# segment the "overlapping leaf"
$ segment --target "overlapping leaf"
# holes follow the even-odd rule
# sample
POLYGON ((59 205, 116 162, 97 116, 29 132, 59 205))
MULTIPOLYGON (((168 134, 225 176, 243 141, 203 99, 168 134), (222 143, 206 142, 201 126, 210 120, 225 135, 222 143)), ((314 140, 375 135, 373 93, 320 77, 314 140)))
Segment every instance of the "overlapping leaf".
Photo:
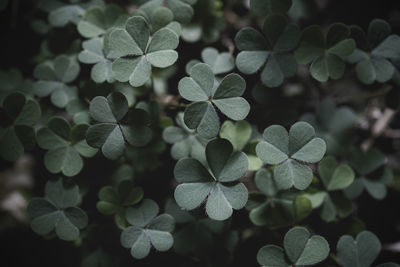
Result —
POLYGON ((250 107, 247 101, 241 97, 245 90, 246 84, 243 78, 236 74, 230 74, 225 76, 217 88, 214 88, 215 78, 210 66, 204 63, 199 63, 191 68, 190 77, 186 77, 180 80, 178 87, 180 95, 185 99, 193 102, 185 109, 184 120, 186 125, 191 129, 196 129, 199 135, 207 139, 211 139, 218 134, 220 126, 219 118, 215 109, 214 105, 224 114, 228 117, 234 120, 243 120, 249 113, 250 107))
POLYGON ((91 78, 94 82, 98 83, 102 83, 106 81, 110 83, 114 82, 114 79, 112 71, 112 61, 106 57, 106 55, 103 49, 103 40, 100 38, 93 38, 83 42, 82 45, 84 50, 79 53, 78 57, 79 61, 86 64, 94 64, 91 70, 91 78))
POLYGON ((185 124, 183 120, 183 113, 178 113, 176 118, 176 122, 178 126, 170 126, 166 128, 163 132, 163 138, 168 144, 173 144, 171 148, 171 157, 177 160, 187 157, 191 157, 196 159, 205 164, 205 146, 208 141, 201 137, 194 131, 188 128, 185 124))
POLYGON ((74 58, 64 55, 60 55, 52 61, 47 61, 35 67, 34 74, 35 78, 39 80, 34 85, 34 91, 37 96, 42 97, 50 96, 52 103, 59 108, 63 108, 73 99, 77 98, 77 88, 68 84, 74 81, 77 77, 80 71, 79 65, 74 58))
POLYGON ((356 63, 356 71, 358 79, 365 84, 371 84, 375 82, 384 83, 392 79, 395 71, 395 67, 391 61, 400 57, 400 36, 391 34, 391 27, 386 21, 379 19, 374 19, 369 25, 367 36, 360 27, 354 26, 352 28, 352 33, 355 37, 357 41, 357 49, 346 59, 351 63, 356 63))
POLYGON ((134 187, 132 182, 129 180, 122 180, 116 188, 111 186, 106 186, 101 188, 98 194, 99 200, 96 205, 97 209, 103 214, 107 215, 111 215, 115 214, 115 221, 118 226, 123 230, 127 225, 125 218, 125 212, 127 207, 136 204, 142 200, 144 193, 142 187, 134 187))
POLYGON ((302 227, 294 227, 287 232, 283 240, 284 249, 275 245, 266 245, 259 250, 257 254, 257 260, 259 264, 266 267, 273 266, 287 267, 294 266, 307 266, 314 265, 321 262, 327 258, 330 250, 328 242, 321 236, 317 235, 311 235, 307 229, 302 227))
POLYGON ((335 23, 330 26, 326 35, 326 37, 323 30, 320 25, 313 25, 308 27, 303 30, 300 44, 295 53, 296 58, 300 64, 307 64, 311 63, 310 72, 312 77, 321 82, 326 82, 329 78, 334 79, 340 79, 343 75, 345 71, 345 65, 344 58, 352 54, 356 47, 356 44, 354 40, 350 38, 350 29, 345 25, 341 23, 335 23))
POLYGON ((151 247, 154 247, 156 250, 161 252, 169 250, 172 246, 174 241, 170 232, 174 230, 174 220, 172 216, 168 214, 162 214, 158 216, 159 210, 157 203, 150 199, 144 199, 138 206, 130 207, 126 211, 126 219, 132 226, 126 228, 121 235, 121 243, 124 248, 129 248, 132 256, 137 259, 145 258, 150 252, 151 247))
POLYGON ((23 94, 19 93, 12 93, 5 98, 0 109, 0 158, 10 161, 14 161, 24 154, 24 151, 31 149, 35 146, 35 133, 33 127, 40 118, 41 116, 41 110, 39 104, 33 100, 27 100, 23 94))
MULTIPOLYGON (((216 49, 212 47, 207 47, 202 50, 201 57, 203 62, 207 64, 211 67, 214 74, 217 75, 224 74, 229 72, 234 69, 235 65, 235 60, 233 56, 229 53, 228 52, 224 52, 218 53, 220 52, 216 49)), ((186 68, 186 72, 190 75, 191 66, 192 67, 198 63, 200 63, 200 61, 196 60, 192 60, 187 64, 186 68)))
POLYGON ((210 173, 198 160, 190 158, 181 159, 175 166, 174 173, 176 180, 180 183, 175 190, 174 197, 179 206, 186 210, 192 210, 198 207, 204 202, 206 202, 206 212, 209 217, 215 220, 224 220, 228 218, 232 215, 234 209, 239 209, 243 208, 247 201, 248 196, 247 189, 242 183, 231 183, 236 181, 244 175, 248 168, 248 161, 246 155, 242 152, 233 152, 233 148, 229 141, 225 139, 216 139, 207 143, 206 152, 206 159, 211 171, 210 173))
POLYGON ((93 147, 101 149, 105 157, 112 159, 116 159, 122 155, 127 144, 134 146, 145 146, 152 138, 152 130, 147 126, 149 122, 148 114, 142 109, 129 109, 127 100, 123 94, 118 92, 110 93, 107 98, 100 96, 95 97, 90 104, 90 114, 94 120, 98 122, 97 124, 91 126, 88 130, 86 139, 88 144, 93 147))
POLYGON ((235 38, 235 42, 238 49, 242 51, 237 55, 236 64, 239 70, 246 74, 252 74, 261 69, 261 80, 263 84, 269 87, 276 87, 281 85, 285 79, 294 76, 297 72, 297 62, 291 51, 296 48, 300 39, 300 30, 294 25, 289 24, 284 16, 275 14, 268 16, 264 24, 263 34, 252 28, 248 27, 239 31, 235 38))
POLYGON ((358 177, 354 181, 344 192, 349 198, 353 199, 359 197, 363 193, 364 189, 374 198, 380 200, 386 197, 387 191, 386 185, 387 185, 393 180, 393 174, 391 170, 387 168, 382 168, 384 164, 384 155, 379 151, 373 148, 365 152, 364 152, 359 149, 353 148, 349 156, 350 165, 355 169, 358 177), (378 171, 382 170, 382 172, 378 171))
POLYGON ((246 208, 250 210, 249 217, 253 224, 260 226, 265 226, 272 229, 288 226, 303 219, 309 215, 312 210, 312 205, 310 200, 305 197, 293 192, 280 192, 273 178, 273 173, 267 169, 263 168, 258 170, 255 176, 255 183, 260 192, 261 193, 251 193, 246 208))
POLYGON ((68 241, 76 240, 79 236, 80 230, 86 227, 88 223, 88 218, 85 212, 79 208, 77 206, 80 201, 79 189, 77 185, 66 184, 61 177, 55 181, 48 181, 45 188, 45 198, 35 198, 31 199, 28 205, 27 210, 31 218, 32 216, 31 226, 34 232, 40 235, 47 235, 54 230, 56 234, 60 239, 68 241))
POLYGON ((14 68, 4 71, 0 71, 0 106, 2 103, 6 96, 12 93, 17 92, 24 94, 26 97, 31 98, 33 94, 33 82, 30 80, 24 80, 21 73, 19 69, 14 68))
POLYGON ((89 125, 85 124, 78 124, 71 127, 68 121, 61 117, 52 117, 47 126, 40 129, 37 133, 37 141, 39 146, 44 149, 48 150, 44 157, 44 163, 47 169, 52 173, 57 173, 61 172, 66 176, 75 176, 82 170, 84 163, 82 157, 92 157, 97 153, 97 149, 92 148, 86 143, 85 136, 89 125))
POLYGON ((170 66, 175 63, 178 57, 177 53, 174 49, 178 46, 179 40, 179 36, 167 26, 157 31, 150 37, 150 28, 145 18, 138 16, 133 16, 126 21, 125 29, 117 28, 111 31, 109 38, 109 45, 110 49, 117 58, 112 65, 112 69, 115 79, 122 82, 129 82, 132 86, 137 87, 141 86, 149 80, 152 71, 152 67, 163 68, 170 66))
POLYGON ((318 166, 318 171, 325 190, 319 191, 315 193, 305 194, 304 196, 311 200, 313 208, 317 208, 321 207, 320 212, 320 217, 327 222, 333 222, 337 217, 344 218, 351 214, 353 210, 352 203, 341 191, 347 188, 353 183, 355 175, 351 167, 345 164, 339 164, 334 157, 328 156, 321 160, 318 166))
POLYGON ((356 116, 354 112, 351 108, 344 106, 338 108, 332 98, 327 98, 316 105, 315 113, 307 113, 302 116, 300 120, 310 123, 316 130, 317 135, 326 141, 327 145, 327 154, 331 154, 336 155, 344 153, 351 143, 352 139, 349 135, 350 131, 356 122, 356 116))
POLYGON ((305 122, 296 122, 290 129, 289 134, 284 127, 277 125, 273 125, 265 129, 263 135, 264 141, 260 142, 256 148, 257 156, 267 164, 277 165, 274 169, 274 179, 279 189, 287 189, 293 186, 300 190, 304 190, 310 185, 313 176, 312 171, 305 163, 315 163, 321 160, 326 151, 326 143, 320 138, 316 138, 314 128, 309 124, 305 122))
POLYGON ((174 21, 185 24, 190 22, 193 16, 194 12, 192 6, 197 0, 151 0, 146 3, 140 6, 140 9, 146 12, 149 17, 154 17, 155 15, 154 13, 158 11, 158 8, 163 6, 168 8, 172 12, 174 21))
POLYGON ((87 38, 91 38, 99 36, 105 34, 107 30, 113 26, 123 12, 122 8, 117 5, 111 4, 104 6, 94 6, 86 10, 82 18, 79 22, 77 26, 77 30, 83 37, 87 38))

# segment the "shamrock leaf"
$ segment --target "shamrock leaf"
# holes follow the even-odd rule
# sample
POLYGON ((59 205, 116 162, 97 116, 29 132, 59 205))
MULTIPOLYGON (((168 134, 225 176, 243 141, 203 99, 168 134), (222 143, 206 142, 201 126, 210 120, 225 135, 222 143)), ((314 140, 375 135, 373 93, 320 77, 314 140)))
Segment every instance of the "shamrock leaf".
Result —
POLYGON ((100 96, 95 97, 91 102, 89 109, 91 117, 99 123, 96 124, 89 127, 86 139, 90 146, 101 149, 105 157, 109 159, 116 159, 122 155, 125 149, 126 144, 134 146, 144 146, 152 139, 152 131, 147 125, 149 122, 148 114, 142 109, 129 109, 127 100, 123 94, 118 92, 110 93, 107 98, 100 96))
POLYGON ((27 100, 23 94, 19 93, 12 93, 5 98, 0 109, 0 158, 10 161, 15 161, 24 154, 24 150, 32 149, 35 145, 35 133, 32 126, 41 118, 41 110, 39 104, 33 100, 27 100))
POLYGON ((346 235, 342 236, 339 240, 336 247, 337 251, 337 256, 339 260, 344 267, 358 267, 371 266, 372 264, 379 254, 381 250, 381 244, 379 240, 376 235, 371 232, 367 231, 363 231, 357 235, 355 241, 352 236, 346 235))
POLYGON ((49 13, 48 18, 49 24, 55 27, 63 27, 69 23, 78 24, 82 16, 85 12, 84 8, 82 6, 74 4, 69 4, 71 5, 63 5, 53 10, 49 13))
POLYGON ((114 78, 112 72, 112 61, 106 57, 105 53, 103 49, 103 40, 100 38, 93 38, 83 42, 82 46, 84 50, 79 53, 78 58, 80 62, 87 64, 95 64, 91 70, 91 78, 94 82, 98 83, 102 83, 106 81, 110 83, 114 82, 114 78))
POLYGON ((327 98, 317 104, 316 107, 315 113, 307 113, 302 116, 300 120, 310 123, 315 129, 318 137, 320 137, 326 141, 327 145, 327 154, 333 154, 335 155, 343 153, 347 146, 352 140, 349 136, 349 132, 356 122, 356 116, 353 111, 348 107, 341 107, 337 108, 335 103, 332 98, 327 98))
POLYGON ((222 124, 220 132, 220 137, 229 140, 233 146, 235 151, 239 151, 243 150, 246 154, 248 158, 249 164, 249 170, 258 170, 264 163, 255 155, 255 151, 251 148, 254 147, 254 143, 249 143, 252 136, 253 131, 250 124, 245 121, 239 121, 235 123, 227 120, 222 124))
POLYGON ((192 67, 190 77, 186 77, 180 80, 178 87, 179 92, 182 97, 189 101, 194 101, 185 109, 184 120, 186 125, 191 129, 196 129, 199 135, 207 139, 211 139, 217 135, 219 131, 220 125, 219 119, 216 111, 214 105, 225 115, 234 120, 243 120, 248 114, 250 109, 250 105, 244 98, 240 97, 245 91, 246 84, 243 78, 236 74, 230 74, 224 77, 218 87, 214 90, 215 77, 210 66, 204 63, 199 63, 192 67))
POLYGON ((47 235, 54 230, 56 234, 60 239, 68 241, 76 240, 79 236, 80 230, 86 227, 88 223, 88 218, 84 211, 77 207, 80 200, 79 189, 77 185, 66 184, 60 177, 55 181, 48 181, 45 188, 45 198, 34 198, 30 200, 27 208, 28 214, 32 217, 31 226, 34 232, 40 235, 47 235))
POLYGON ((126 208, 126 219, 132 226, 126 228, 121 235, 121 243, 124 248, 129 248, 132 256, 137 259, 145 258, 149 254, 151 247, 152 247, 161 252, 169 250, 173 244, 173 238, 170 232, 174 229, 174 218, 168 214, 164 214, 157 216, 159 209, 157 203, 150 199, 145 199, 138 206, 126 208))
POLYGON ((252 12, 258 16, 263 17, 276 13, 285 13, 289 10, 292 5, 292 0, 250 0, 250 8, 252 12))
POLYGON ((144 193, 142 187, 134 187, 132 182, 129 180, 122 180, 116 188, 111 186, 106 186, 101 188, 98 194, 99 200, 96 205, 97 209, 104 215, 111 215, 115 214, 115 220, 118 226, 123 230, 127 225, 125 218, 125 212, 127 207, 135 204, 141 201, 144 193))
POLYGON ((149 17, 153 17, 157 16, 153 13, 159 12, 158 7, 162 7, 162 6, 166 7, 171 10, 174 20, 180 23, 186 24, 190 22, 194 13, 192 6, 197 0, 151 0, 146 3, 140 6, 140 9, 144 11, 149 17))
POLYGON ((344 58, 352 54, 356 47, 356 44, 354 40, 350 38, 350 30, 346 25, 339 23, 335 23, 330 26, 325 37, 322 27, 318 25, 312 25, 303 30, 301 41, 299 46, 295 52, 295 56, 300 64, 307 64, 311 63, 310 72, 312 77, 321 82, 325 82, 330 78, 335 79, 339 79, 343 76, 345 69, 345 65, 344 58))
POLYGON ((302 227, 294 227, 287 232, 284 238, 284 249, 278 246, 272 245, 266 245, 259 250, 257 254, 257 260, 260 265, 265 266, 280 266, 284 267, 297 266, 309 266, 321 262, 327 258, 330 250, 328 242, 321 236, 317 235, 311 235, 307 229, 302 227))
POLYGON ((260 226, 266 226, 271 229, 273 229, 288 226, 295 222, 300 221, 309 215, 312 210, 312 205, 310 200, 305 197, 293 192, 280 192, 273 178, 273 174, 269 169, 262 168, 256 172, 255 181, 256 186, 260 191, 262 193, 251 193, 246 208, 250 210, 249 217, 253 224, 260 226))
POLYGON ((321 160, 325 153, 326 149, 326 143, 320 138, 315 138, 315 132, 312 126, 305 122, 297 122, 290 128, 289 135, 284 127, 277 125, 273 125, 265 129, 263 135, 264 140, 257 145, 256 150, 257 156, 267 164, 277 165, 274 169, 274 179, 279 189, 287 189, 293 186, 297 189, 302 190, 306 189, 310 185, 313 176, 312 170, 303 163, 315 163, 321 160))
POLYGON ((368 193, 374 198, 378 200, 381 200, 386 197, 387 191, 386 185, 392 181, 393 173, 388 169, 383 169, 383 174, 377 173, 381 168, 384 164, 385 159, 383 154, 379 151, 375 149, 371 149, 365 152, 364 152, 359 149, 352 149, 349 158, 350 165, 356 170, 358 177, 349 187, 344 190, 345 194, 351 199, 355 199, 361 195, 365 188, 368 193))
POLYGON ((285 79, 294 76, 297 72, 297 63, 295 58, 291 52, 297 45, 300 39, 300 30, 294 25, 289 24, 284 16, 275 14, 267 17, 263 29, 263 34, 252 28, 248 27, 239 31, 235 38, 235 42, 238 49, 242 51, 237 55, 236 64, 239 70, 246 74, 252 74, 263 68, 261 72, 261 80, 263 84, 269 87, 276 87, 281 85, 285 79))
POLYGON ((112 4, 104 6, 94 6, 86 10, 82 18, 79 22, 77 26, 77 30, 83 37, 87 38, 91 38, 99 36, 105 34, 107 30, 113 26, 119 17, 123 12, 122 8, 117 5, 112 4))
POLYGON ((175 126, 170 126, 166 128, 163 132, 163 139, 168 143, 173 145, 171 148, 171 156, 176 160, 187 157, 191 157, 196 159, 204 163, 205 161, 205 146, 207 141, 192 130, 188 128, 185 124, 183 120, 183 113, 179 112, 176 118, 176 122, 179 127, 175 126))
POLYGON ((33 84, 31 80, 24 80, 21 73, 19 69, 18 69, 13 68, 6 71, 0 71, 0 106, 2 103, 6 96, 12 93, 17 92, 24 94, 26 97, 31 98, 33 94, 32 90, 33 84))
POLYGON ((247 201, 248 195, 247 190, 243 183, 230 184, 245 175, 248 167, 248 160, 243 152, 233 152, 233 148, 229 141, 222 139, 216 139, 209 142, 206 147, 206 156, 207 162, 210 167, 211 173, 196 159, 188 158, 182 159, 177 162, 174 171, 175 178, 180 184, 176 187, 174 195, 176 201, 180 207, 187 210, 191 210, 197 208, 206 200, 206 213, 211 219, 218 220, 224 220, 228 218, 232 215, 233 209, 237 210, 243 208, 247 201))
POLYGON ((124 29, 116 28, 110 33, 109 42, 109 46, 118 58, 112 63, 112 69, 115 79, 121 82, 129 82, 132 86, 137 87, 141 86, 149 80, 152 71, 152 67, 163 68, 170 66, 175 63, 178 57, 177 53, 174 49, 178 46, 179 40, 178 35, 172 30, 167 27, 162 28, 153 34, 150 40, 150 30, 149 25, 143 17, 137 16, 133 16, 127 20, 124 29))
POLYGON ((391 27, 386 21, 379 19, 374 19, 369 25, 367 37, 362 28, 355 26, 352 27, 352 33, 358 42, 358 48, 350 55, 346 59, 351 63, 356 63, 356 71, 358 79, 365 84, 371 84, 375 82, 384 83, 392 79, 395 71, 395 68, 391 60, 395 60, 400 57, 400 37, 397 35, 391 35, 391 27))
POLYGON ((88 157, 92 157, 97 153, 97 149, 90 147, 86 142, 85 135, 89 125, 85 124, 79 124, 72 127, 71 126, 68 121, 61 117, 54 117, 50 119, 47 127, 41 128, 37 133, 37 141, 39 146, 44 149, 49 150, 44 157, 44 163, 47 169, 53 174, 61 172, 67 176, 76 176, 82 169, 84 164, 81 156, 88 157))
POLYGON ((34 71, 34 75, 39 81, 35 82, 34 89, 35 94, 40 97, 45 97, 51 95, 51 101, 57 108, 64 108, 70 100, 77 98, 77 87, 68 85, 68 84, 74 81, 77 77, 80 71, 79 64, 72 58, 65 55, 60 55, 53 60, 55 61, 48 61, 37 66, 34 71))
POLYGON ((351 168, 347 165, 338 163, 335 158, 328 156, 321 160, 318 166, 318 171, 323 184, 326 190, 303 195, 311 200, 313 208, 317 208, 321 207, 320 214, 321 218, 327 222, 333 222, 337 217, 344 218, 350 215, 353 210, 352 203, 343 193, 337 190, 343 190, 353 183, 355 174, 351 168))
MULTIPOLYGON (((210 66, 214 74, 217 75, 227 73, 234 69, 235 65, 235 59, 230 53, 226 52, 219 53, 218 50, 212 47, 207 47, 202 50, 201 55, 202 61, 210 66)), ((190 71, 191 67, 192 67, 198 63, 200 63, 200 61, 196 60, 193 60, 189 61, 186 67, 186 71, 190 76, 190 71)))

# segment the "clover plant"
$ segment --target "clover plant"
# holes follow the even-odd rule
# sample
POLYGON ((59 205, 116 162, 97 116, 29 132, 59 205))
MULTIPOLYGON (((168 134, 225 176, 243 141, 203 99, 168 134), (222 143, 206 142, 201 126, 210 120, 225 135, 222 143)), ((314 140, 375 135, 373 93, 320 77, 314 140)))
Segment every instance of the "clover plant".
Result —
POLYGON ((84 267, 157 266, 213 267, 266 266, 398 267, 398 248, 400 215, 397 206, 400 189, 400 147, 399 143, 400 67, 399 7, 377 1, 365 1, 361 4, 354 1, 264 0, 58 0, 15 1, 0 0, 3 45, 0 72, 0 231, 3 261, 12 262, 16 266, 80 266, 84 267))

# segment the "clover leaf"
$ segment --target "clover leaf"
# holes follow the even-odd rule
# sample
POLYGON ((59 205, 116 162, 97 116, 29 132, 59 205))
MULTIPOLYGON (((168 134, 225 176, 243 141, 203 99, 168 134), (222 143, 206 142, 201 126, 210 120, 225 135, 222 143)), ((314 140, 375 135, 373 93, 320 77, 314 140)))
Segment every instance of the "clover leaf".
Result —
POLYGON ((158 7, 166 7, 171 10, 174 20, 180 23, 189 23, 193 17, 194 11, 191 5, 193 5, 197 0, 151 0, 146 3, 140 6, 141 11, 142 10, 151 17, 154 17, 156 12, 160 12, 159 11, 158 7))
POLYGON ((292 5, 292 0, 250 0, 250 8, 252 12, 258 16, 263 17, 276 13, 285 13, 289 10, 292 5))
POLYGON ((367 37, 362 28, 355 26, 352 27, 352 33, 358 42, 358 48, 350 55, 346 59, 351 63, 356 63, 356 71, 358 79, 365 84, 371 84, 375 82, 384 83, 392 79, 395 71, 395 67, 391 61, 391 60, 395 60, 400 57, 400 36, 396 35, 391 35, 391 27, 386 21, 379 19, 375 19, 369 24, 367 37))
POLYGON ((204 63, 199 63, 191 68, 190 77, 186 77, 180 80, 178 87, 179 92, 182 97, 189 101, 194 101, 185 109, 184 118, 185 124, 191 129, 196 129, 199 135, 207 139, 213 138, 218 134, 220 126, 219 118, 215 109, 214 105, 224 114, 228 117, 234 120, 243 120, 248 114, 250 109, 250 105, 244 98, 240 97, 245 91, 246 84, 243 78, 236 74, 230 74, 224 77, 216 89, 214 88, 215 78, 210 66, 204 63))
POLYGON ((34 198, 30 200, 27 208, 28 214, 32 217, 31 226, 34 232, 40 235, 47 235, 54 230, 56 234, 60 239, 68 241, 76 240, 79 236, 80 230, 86 227, 88 223, 88 218, 84 211, 77 207, 77 206, 80 201, 79 189, 77 185, 68 184, 63 181, 61 177, 54 181, 47 181, 45 189, 45 198, 34 198))
POLYGON ((247 74, 252 74, 263 68, 261 72, 261 80, 263 84, 269 87, 276 87, 281 85, 285 79, 294 76, 297 72, 297 62, 294 56, 291 52, 297 45, 300 39, 301 33, 297 26, 289 24, 284 16, 275 14, 267 17, 263 29, 263 34, 253 28, 247 27, 239 31, 235 38, 235 42, 238 49, 242 51, 238 55, 236 61, 236 65, 241 72, 247 74))
POLYGON ((317 235, 311 235, 307 229, 303 227, 292 227, 286 234, 283 241, 284 249, 275 245, 266 245, 259 250, 257 254, 257 260, 260 265, 265 266, 279 266, 283 267, 298 266, 310 266, 321 262, 327 258, 330 250, 328 242, 321 236, 317 235))
POLYGON ((174 230, 174 220, 172 216, 168 214, 164 214, 157 216, 159 209, 157 203, 150 199, 144 199, 138 206, 126 208, 126 219, 132 226, 126 228, 121 235, 121 243, 124 248, 129 248, 132 256, 137 259, 141 259, 146 257, 149 253, 152 246, 158 251, 163 252, 169 250, 173 244, 173 237, 170 232, 174 230))
POLYGON ((24 80, 20 70, 18 69, 13 68, 6 71, 0 71, 0 105, 1 105, 6 96, 12 93, 17 92, 24 94, 27 98, 31 98, 33 94, 33 89, 32 91, 33 84, 31 80, 24 80))
POLYGON ((178 55, 174 49, 178 46, 179 38, 175 32, 167 27, 165 27, 157 31, 150 37, 150 30, 149 25, 143 17, 139 16, 133 16, 127 20, 124 29, 118 28, 111 31, 109 39, 109 46, 117 58, 112 65, 112 69, 115 79, 121 82, 129 82, 132 86, 137 87, 141 86, 149 80, 152 71, 152 67, 163 68, 170 66, 176 62, 178 55))
MULTIPOLYGON (((235 60, 233 56, 229 53, 227 52, 223 52, 219 53, 218 50, 212 47, 207 47, 202 50, 201 55, 202 61, 207 64, 211 67, 214 74, 217 75, 227 73, 234 69, 235 65, 235 60)), ((196 60, 190 60, 186 67, 186 71, 190 76, 190 71, 191 67, 192 67, 198 63, 200 63, 200 61, 196 60)))
POLYGON ((303 195, 311 200, 313 208, 317 208, 321 207, 320 214, 321 218, 327 222, 333 222, 337 217, 344 218, 350 215, 353 210, 352 203, 340 190, 346 189, 348 187, 353 183, 355 175, 351 167, 345 164, 339 164, 334 157, 328 156, 321 160, 318 166, 318 171, 325 190, 316 192, 316 193, 305 194, 303 195))
POLYGON ((293 186, 297 189, 302 190, 306 189, 310 185, 313 176, 312 171, 305 163, 315 163, 321 160, 326 151, 326 143, 320 138, 316 138, 314 128, 309 124, 305 122, 296 122, 290 129, 289 134, 284 127, 277 125, 273 125, 265 129, 263 135, 264 140, 259 143, 256 148, 257 156, 267 164, 277 165, 274 169, 274 179, 279 189, 287 189, 293 186))
POLYGON ((374 199, 381 200, 386 197, 387 191, 386 185, 392 181, 393 175, 389 169, 385 168, 382 174, 378 172, 384 164, 385 159, 383 154, 379 151, 373 148, 365 152, 359 149, 352 149, 349 156, 349 160, 350 164, 356 171, 358 177, 349 187, 344 190, 345 194, 351 199, 359 197, 365 189, 374 199))
POLYGON ((51 95, 51 101, 57 108, 64 108, 70 100, 77 98, 77 87, 68 85, 68 84, 74 81, 77 77, 80 71, 79 65, 76 60, 65 55, 60 55, 52 61, 48 61, 38 65, 34 71, 34 75, 39 81, 35 82, 34 89, 35 94, 40 97, 45 97, 51 95))
POLYGON ((256 186, 260 191, 262 193, 251 193, 247 204, 246 209, 250 210, 249 217, 253 224, 260 226, 265 226, 271 229, 275 229, 291 225, 295 222, 302 220, 309 215, 312 210, 312 205, 310 200, 305 197, 293 192, 281 192, 278 188, 273 178, 273 174, 269 169, 262 168, 257 171, 254 179, 256 186))
POLYGON ((41 110, 39 105, 36 101, 28 99, 21 93, 12 93, 5 98, 0 109, 0 158, 10 161, 16 161, 19 157, 23 155, 25 150, 32 149, 35 145, 35 133, 33 127, 36 122, 41 118, 41 110))
POLYGON ((306 113, 300 119, 309 123, 315 128, 317 135, 326 141, 327 145, 327 154, 333 154, 335 155, 343 153, 348 146, 345 145, 350 143, 352 140, 348 134, 351 129, 356 123, 356 116, 353 110, 348 107, 336 107, 336 105, 332 98, 327 98, 317 104, 316 107, 315 113, 306 113))
POLYGON ((325 37, 322 27, 318 25, 313 25, 308 27, 303 30, 300 44, 295 53, 297 60, 300 64, 307 64, 312 63, 310 69, 311 76, 315 79, 321 82, 326 82, 330 78, 335 79, 339 79, 343 76, 345 69, 345 65, 344 58, 352 54, 356 47, 356 44, 354 40, 350 38, 350 29, 345 25, 341 23, 335 23, 330 26, 325 37))
POLYGON ((86 143, 85 136, 89 125, 85 124, 79 124, 72 127, 71 126, 68 121, 61 117, 54 117, 50 119, 47 127, 41 128, 37 133, 37 141, 39 146, 44 149, 49 150, 44 157, 44 163, 47 169, 53 174, 61 172, 67 176, 75 176, 82 170, 84 163, 81 156, 88 157, 92 157, 97 153, 97 149, 92 148, 86 143))
POLYGON ((127 144, 134 146, 144 146, 152 139, 152 131, 147 125, 149 122, 148 114, 142 109, 129 109, 126 97, 121 93, 115 92, 108 95, 107 98, 100 96, 95 97, 90 103, 89 110, 91 117, 98 122, 98 123, 89 127, 86 138, 88 144, 93 147, 101 149, 105 157, 109 159, 116 159, 122 155, 127 144))
POLYGON ((80 20, 82 15, 85 13, 85 9, 82 6, 74 4, 71 4, 67 5, 63 5, 54 9, 49 12, 48 18, 49 24, 55 27, 63 27, 69 23, 77 24, 80 20))
POLYGON ((123 12, 122 8, 117 5, 112 4, 104 6, 94 6, 87 9, 84 14, 82 18, 79 22, 77 26, 78 31, 83 37, 87 38, 91 38, 99 36, 105 34, 107 30, 113 26, 123 12))
POLYGON ((163 134, 163 138, 167 143, 172 144, 171 151, 171 157, 177 160, 187 157, 191 157, 196 159, 205 164, 205 147, 207 140, 203 138, 196 133, 185 125, 183 119, 183 113, 181 112, 176 115, 176 122, 179 127, 175 126, 170 126, 164 129, 163 134))
POLYGON ((93 38, 83 42, 82 46, 84 50, 79 53, 78 58, 80 62, 87 64, 95 64, 91 70, 91 78, 94 82, 98 83, 102 83, 106 81, 110 83, 114 82, 114 77, 112 71, 112 61, 106 57, 106 55, 103 49, 103 40, 100 38, 93 38))
POLYGON ((371 266, 372 264, 379 254, 381 250, 381 244, 379 240, 375 234, 371 232, 367 231, 363 231, 357 235, 356 239, 348 235, 345 235, 340 238, 337 244, 336 251, 337 249, 337 256, 341 264, 345 267, 358 267, 371 266))
POLYGON ((132 181, 128 180, 122 180, 116 188, 111 186, 106 186, 101 188, 98 194, 99 200, 96 205, 96 207, 102 214, 107 215, 114 215, 115 221, 120 228, 123 229, 128 225, 125 219, 125 214, 126 208, 130 206, 139 203, 142 199, 144 193, 142 187, 134 187, 132 181))
POLYGON ((253 130, 250 124, 246 121, 239 121, 235 123, 231 121, 227 120, 222 124, 220 132, 220 137, 228 140, 233 144, 234 150, 241 151, 245 152, 248 158, 249 164, 249 170, 254 171, 260 169, 264 163, 255 155, 254 147, 254 143, 248 141, 252 140, 253 130))
POLYGON ((211 219, 218 220, 224 220, 230 217, 233 213, 233 209, 237 210, 243 208, 247 201, 248 195, 247 190, 243 183, 230 184, 245 175, 248 167, 248 161, 246 155, 242 152, 233 152, 233 148, 230 142, 225 139, 216 139, 209 142, 206 147, 206 156, 207 162, 210 167, 211 173, 197 160, 192 158, 187 158, 179 160, 175 166, 174 173, 175 178, 180 184, 176 187, 174 195, 176 201, 180 207, 186 210, 192 210, 198 207, 206 200, 206 213, 211 219))

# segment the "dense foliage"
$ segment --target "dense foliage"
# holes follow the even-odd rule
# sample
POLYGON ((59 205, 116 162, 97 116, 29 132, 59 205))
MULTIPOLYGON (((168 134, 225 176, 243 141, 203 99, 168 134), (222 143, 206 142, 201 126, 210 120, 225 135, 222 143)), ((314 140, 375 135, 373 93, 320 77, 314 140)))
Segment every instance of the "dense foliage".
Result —
MULTIPOLYGON (((21 20, 28 19, 33 42, 37 42, 23 61, 26 66, 7 64, 0 73, 0 156, 3 170, 9 170, 21 160, 30 156, 35 160, 32 173, 36 186, 25 191, 24 198, 30 202, 24 206, 32 231, 60 249, 67 248, 75 255, 51 260, 55 266, 105 267, 110 266, 257 266, 286 267, 294 266, 396 267, 398 246, 387 243, 399 241, 400 217, 377 226, 362 212, 374 207, 387 207, 388 218, 395 213, 400 194, 400 157, 398 111, 400 104, 400 37, 388 21, 378 18, 371 20, 367 28, 318 18, 318 1, 296 0, 133 0, 127 1, 77 0, 37 0, 30 4, 20 1, 20 5, 34 6, 21 20), (382 239, 380 228, 391 235, 382 239)), ((0 1, 1 12, 10 11, 12 19, 18 7, 16 1, 0 1)), ((9 183, 1 183, 0 199, 7 199, 9 183)))

